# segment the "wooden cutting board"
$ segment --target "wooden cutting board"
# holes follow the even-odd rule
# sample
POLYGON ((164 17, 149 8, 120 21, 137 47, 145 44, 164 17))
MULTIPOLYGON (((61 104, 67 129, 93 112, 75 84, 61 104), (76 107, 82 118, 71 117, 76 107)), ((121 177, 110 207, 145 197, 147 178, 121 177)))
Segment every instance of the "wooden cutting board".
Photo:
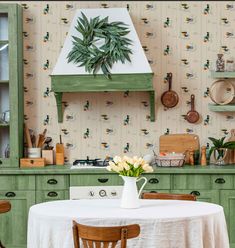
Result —
POLYGON ((169 152, 186 153, 186 163, 188 163, 188 156, 187 151, 192 150, 199 150, 200 148, 199 139, 198 135, 192 134, 170 134, 168 135, 164 135, 160 136, 159 143, 159 152, 169 152))

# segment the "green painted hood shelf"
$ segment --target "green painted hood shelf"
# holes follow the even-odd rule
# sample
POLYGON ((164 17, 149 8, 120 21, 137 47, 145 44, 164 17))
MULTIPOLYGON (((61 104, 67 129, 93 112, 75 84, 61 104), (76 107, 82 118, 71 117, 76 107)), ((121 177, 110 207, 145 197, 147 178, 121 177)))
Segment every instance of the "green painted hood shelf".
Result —
POLYGON ((73 20, 64 44, 59 56, 56 64, 51 75, 51 90, 54 92, 56 99, 58 114, 58 121, 63 123, 62 99, 63 93, 76 92, 101 92, 108 91, 112 92, 119 91, 145 91, 149 92, 150 104, 150 120, 155 122, 155 101, 154 90, 152 81, 153 77, 153 73, 145 55, 131 19, 128 12, 125 8, 109 8, 107 9, 82 9, 77 11, 73 20), (81 11, 86 15, 88 19, 98 16, 104 17, 108 16, 110 21, 122 21, 129 26, 130 32, 127 36, 133 42, 131 48, 133 53, 130 57, 131 61, 124 64, 118 62, 113 65, 111 72, 111 79, 107 79, 99 69, 96 76, 85 71, 85 67, 80 67, 72 62, 68 63, 67 55, 71 50, 73 45, 72 40, 72 36, 79 36, 79 34, 75 27, 77 20, 81 15, 81 11))

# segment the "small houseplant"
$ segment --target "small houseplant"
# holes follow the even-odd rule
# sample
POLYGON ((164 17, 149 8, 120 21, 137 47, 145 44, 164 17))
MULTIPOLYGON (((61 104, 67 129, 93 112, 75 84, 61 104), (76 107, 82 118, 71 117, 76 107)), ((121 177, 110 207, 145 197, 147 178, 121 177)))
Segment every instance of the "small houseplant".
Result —
POLYGON ((210 149, 209 152, 209 156, 210 158, 213 152, 214 156, 217 165, 221 165, 225 164, 224 160, 227 154, 228 149, 235 149, 235 141, 231 141, 225 142, 224 141, 226 137, 222 137, 221 139, 216 139, 212 137, 207 138, 211 141, 212 141, 213 145, 210 149))
POLYGON ((132 158, 125 156, 122 158, 118 156, 115 156, 113 160, 114 161, 110 161, 108 167, 107 165, 107 170, 112 171, 117 173, 121 176, 124 181, 124 185, 122 194, 121 205, 122 208, 138 208, 140 204, 139 201, 139 197, 144 187, 148 180, 144 177, 139 177, 142 173, 146 172, 153 172, 153 168, 147 163, 145 161, 143 158, 139 158, 135 156, 132 158), (140 189, 138 193, 137 189, 136 182, 140 181, 138 180, 143 180, 145 181, 141 188, 140 189))

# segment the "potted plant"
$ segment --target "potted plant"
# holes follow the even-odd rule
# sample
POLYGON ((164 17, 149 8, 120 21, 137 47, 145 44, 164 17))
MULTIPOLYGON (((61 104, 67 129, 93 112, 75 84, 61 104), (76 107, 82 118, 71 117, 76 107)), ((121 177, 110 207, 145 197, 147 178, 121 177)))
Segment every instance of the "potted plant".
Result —
POLYGON ((221 139, 216 139, 212 137, 207 138, 211 141, 212 141, 213 145, 210 149, 209 152, 209 156, 210 158, 213 152, 214 158, 215 160, 217 165, 221 165, 225 164, 224 160, 227 154, 228 149, 235 149, 235 141, 231 141, 225 142, 224 141, 226 137, 222 137, 221 139))
POLYGON ((153 172, 153 168, 142 158, 141 157, 139 158, 135 156, 132 158, 125 156, 123 157, 115 156, 113 160, 114 161, 110 161, 108 167, 107 165, 107 170, 112 171, 117 173, 121 176, 124 181, 124 185, 122 194, 121 205, 122 208, 138 208, 140 204, 139 201, 139 197, 144 187, 148 180, 144 177, 140 177, 141 174, 145 172, 153 172), (140 189, 138 193, 137 189, 136 182, 143 179, 144 183, 140 189))

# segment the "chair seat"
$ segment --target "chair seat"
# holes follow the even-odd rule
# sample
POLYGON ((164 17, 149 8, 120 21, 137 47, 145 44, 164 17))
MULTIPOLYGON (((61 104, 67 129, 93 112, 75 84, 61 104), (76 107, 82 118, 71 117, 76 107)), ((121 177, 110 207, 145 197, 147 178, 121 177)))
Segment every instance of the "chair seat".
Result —
POLYGON ((0 215, 1 213, 5 213, 9 211, 10 211, 11 207, 11 205, 9 201, 1 200, 0 203, 0 215))

